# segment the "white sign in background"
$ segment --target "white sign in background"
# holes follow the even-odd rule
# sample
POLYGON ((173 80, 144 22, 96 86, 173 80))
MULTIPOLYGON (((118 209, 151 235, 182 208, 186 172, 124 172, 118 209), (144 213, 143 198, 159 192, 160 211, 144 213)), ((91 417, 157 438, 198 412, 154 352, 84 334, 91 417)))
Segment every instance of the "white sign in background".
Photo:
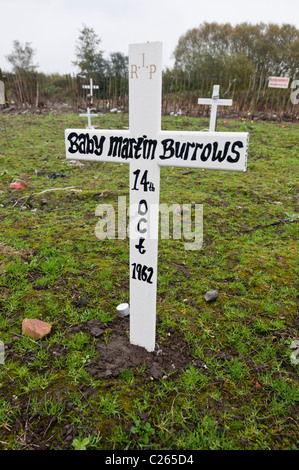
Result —
POLYGON ((289 82, 289 78, 287 77, 270 77, 268 87, 273 88, 288 88, 289 82))
POLYGON ((166 166, 240 171, 246 171, 249 134, 245 132, 240 133, 167 131, 161 131, 162 59, 162 42, 129 45, 129 130, 103 130, 65 129, 66 158, 102 162, 129 163, 130 173, 130 342, 152 352, 155 348, 158 241, 160 166, 166 166))

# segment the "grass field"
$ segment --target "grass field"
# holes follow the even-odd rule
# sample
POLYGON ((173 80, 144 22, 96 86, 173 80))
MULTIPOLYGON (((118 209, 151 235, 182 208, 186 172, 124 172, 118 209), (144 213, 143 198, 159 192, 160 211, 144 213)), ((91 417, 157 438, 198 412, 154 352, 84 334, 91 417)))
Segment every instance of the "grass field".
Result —
MULTIPOLYGON (((128 166, 86 162, 84 167, 69 165, 65 159, 64 128, 85 126, 87 121, 76 114, 2 115, 0 119, 0 339, 5 346, 4 364, 0 364, 0 448, 27 450, 89 449, 282 450, 299 449, 298 407, 299 403, 298 365, 292 343, 299 338, 298 327, 298 145, 299 125, 219 120, 217 130, 229 131, 248 130, 250 135, 247 173, 161 168, 161 204, 203 204, 203 245, 200 251, 186 251, 183 240, 159 240, 157 318, 157 341, 159 353, 147 353, 134 346, 127 352, 129 322, 116 315, 116 305, 129 301, 129 240, 98 240, 94 233, 98 218, 94 213, 99 203, 111 204, 117 209, 118 196, 128 196, 129 176, 128 166), (23 318, 36 318, 52 323, 52 333, 37 342, 21 334, 23 318), (220 292, 215 302, 207 303, 203 295, 213 288, 220 292), (8 186, 15 180, 23 181, 27 189, 14 189, 8 186)), ((207 127, 207 120, 171 116, 162 118, 162 129, 200 130, 207 127)), ((128 115, 107 115, 99 117, 93 124, 105 129, 128 127, 128 115)))

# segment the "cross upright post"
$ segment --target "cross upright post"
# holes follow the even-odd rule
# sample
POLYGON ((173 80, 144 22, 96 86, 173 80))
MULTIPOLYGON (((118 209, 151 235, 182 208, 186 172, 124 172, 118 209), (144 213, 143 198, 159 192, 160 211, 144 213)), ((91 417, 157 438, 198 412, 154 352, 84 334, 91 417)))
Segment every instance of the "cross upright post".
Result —
POLYGON ((66 158, 90 161, 128 163, 130 175, 130 338, 131 344, 143 347, 148 351, 155 350, 158 240, 159 211, 160 167, 166 166, 241 171, 246 171, 248 140, 248 132, 219 132, 161 131, 162 60, 162 42, 129 45, 129 130, 95 130, 65 129, 66 158))
POLYGON ((219 94, 220 85, 214 85, 213 88, 212 97, 210 98, 199 98, 198 100, 198 104, 207 105, 211 106, 210 122, 209 127, 209 132, 214 132, 216 128, 217 107, 221 105, 222 106, 231 106, 232 104, 232 100, 230 99, 220 99, 219 94))

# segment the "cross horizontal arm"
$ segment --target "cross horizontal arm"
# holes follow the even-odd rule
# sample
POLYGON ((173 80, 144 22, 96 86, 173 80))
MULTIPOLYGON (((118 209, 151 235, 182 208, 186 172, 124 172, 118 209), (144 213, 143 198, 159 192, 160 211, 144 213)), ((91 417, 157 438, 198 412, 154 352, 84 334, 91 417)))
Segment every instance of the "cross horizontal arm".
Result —
POLYGON ((80 117, 96 117, 99 115, 95 114, 85 113, 87 114, 79 114, 80 117))
POLYGON ((95 89, 99 89, 99 86, 97 85, 91 85, 93 86, 87 85, 82 85, 82 88, 85 89, 91 89, 91 88, 95 89))
POLYGON ((127 130, 95 130, 69 129, 65 131, 66 145, 66 156, 70 159, 110 162, 129 163, 134 160, 147 161, 151 164, 155 163, 161 166, 170 166, 194 168, 213 169, 239 171, 246 171, 248 140, 248 132, 195 132, 161 131, 155 138, 150 138, 146 135, 134 136, 127 130))
POLYGON ((209 169, 229 170, 234 171, 246 171, 249 134, 245 132, 197 132, 187 131, 183 132, 171 131, 162 131, 159 137, 160 145, 158 161, 160 166, 170 166, 209 169))
POLYGON ((86 161, 119 162, 122 163, 129 163, 130 159, 126 158, 125 152, 127 154, 130 150, 129 144, 126 152, 123 146, 124 139, 128 139, 130 135, 129 131, 125 130, 97 130, 73 129, 66 129, 65 132, 66 156, 67 159, 74 159, 86 161))
POLYGON ((232 106, 232 100, 230 99, 221 99, 205 98, 202 98, 198 99, 198 104, 207 105, 211 105, 214 103, 218 104, 216 105, 227 106, 232 106))

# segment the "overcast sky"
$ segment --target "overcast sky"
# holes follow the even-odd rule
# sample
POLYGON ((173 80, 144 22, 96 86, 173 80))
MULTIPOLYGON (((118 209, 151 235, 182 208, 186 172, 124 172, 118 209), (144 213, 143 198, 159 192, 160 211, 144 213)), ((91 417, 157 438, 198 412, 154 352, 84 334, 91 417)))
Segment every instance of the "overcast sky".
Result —
POLYGON ((299 28, 299 0, 165 0, 0 0, 0 68, 4 71, 11 71, 11 66, 5 57, 13 51, 13 40, 18 40, 23 44, 28 41, 35 51, 34 62, 39 64, 38 71, 46 73, 74 73, 78 71, 71 62, 75 60, 75 45, 83 25, 92 28, 101 40, 100 48, 104 51, 104 57, 108 58, 110 53, 119 51, 128 54, 128 45, 150 41, 163 41, 163 66, 173 66, 172 54, 181 35, 205 22, 230 23, 234 25, 245 21, 254 24, 261 22, 278 24, 289 23, 299 28))

